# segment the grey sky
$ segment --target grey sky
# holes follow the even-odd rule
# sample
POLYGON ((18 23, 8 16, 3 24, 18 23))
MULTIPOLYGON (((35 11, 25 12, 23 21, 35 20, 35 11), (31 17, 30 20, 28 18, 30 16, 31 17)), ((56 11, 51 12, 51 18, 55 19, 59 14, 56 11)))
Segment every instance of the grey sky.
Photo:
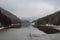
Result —
POLYGON ((17 16, 20 17, 32 17, 37 16, 38 17, 42 17, 46 15, 50 14, 58 10, 60 10, 60 0, 0 0, 0 7, 2 7, 7 10, 11 12, 17 16))

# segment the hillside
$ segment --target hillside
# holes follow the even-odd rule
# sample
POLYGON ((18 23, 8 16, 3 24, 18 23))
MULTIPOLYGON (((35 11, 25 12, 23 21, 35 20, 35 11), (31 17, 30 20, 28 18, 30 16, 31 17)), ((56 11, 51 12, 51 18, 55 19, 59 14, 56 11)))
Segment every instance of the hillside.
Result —
POLYGON ((60 30, 55 29, 54 25, 55 26, 57 26, 57 28, 60 24, 60 11, 58 11, 50 15, 46 16, 42 18, 36 19, 38 20, 33 21, 33 24, 35 21, 35 23, 34 27, 38 28, 38 29, 43 31, 49 34, 51 33, 55 33, 60 32, 60 30), (50 25, 50 26, 49 27, 49 25, 50 25), (51 27, 51 25, 52 25, 52 26, 51 27))
MULTIPOLYGON (((22 21, 16 16, 11 13, 8 11, 0 7, 1 14, 6 16, 7 17, 11 20, 11 24, 18 24, 16 25, 21 24, 22 21)), ((4 19, 5 19, 5 18, 4 17, 4 19)))
POLYGON ((60 25, 60 20, 59 22, 60 18, 60 11, 58 11, 54 13, 45 17, 37 19, 35 22, 37 22, 39 24, 51 24, 56 25, 60 25))

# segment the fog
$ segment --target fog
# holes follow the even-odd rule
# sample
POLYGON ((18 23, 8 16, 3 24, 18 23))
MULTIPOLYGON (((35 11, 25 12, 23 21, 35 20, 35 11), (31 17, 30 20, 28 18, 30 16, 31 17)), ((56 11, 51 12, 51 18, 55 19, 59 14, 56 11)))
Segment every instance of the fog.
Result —
MULTIPOLYGON (((45 16, 53 13, 59 10, 60 10, 60 0, 0 0, 0 7, 1 7, 6 10, 12 13, 18 17, 24 21, 25 19, 32 21, 45 16), (23 20, 23 19, 24 19, 24 20, 23 20)), ((19 29, 14 29, 2 30, 0 33, 0 39, 3 40, 21 40, 19 39, 24 40, 47 40, 51 39, 54 40, 59 39, 60 40, 60 33, 59 35, 58 33, 59 36, 53 35, 48 35, 45 33, 41 31, 36 28, 35 29, 32 25, 28 25, 28 27, 19 29), (30 36, 29 37, 29 35, 30 35, 30 36), (49 39, 49 37, 50 37, 50 38, 49 39)), ((24 27, 25 27, 25 26, 24 25, 24 27)))
POLYGON ((0 7, 5 8, 3 9, 7 10, 17 16, 21 18, 26 18, 37 17, 34 19, 38 18, 51 14, 59 10, 60 10, 59 6, 60 7, 59 3, 60 4, 60 2, 59 2, 60 0, 4 0, 0 0, 0 7))

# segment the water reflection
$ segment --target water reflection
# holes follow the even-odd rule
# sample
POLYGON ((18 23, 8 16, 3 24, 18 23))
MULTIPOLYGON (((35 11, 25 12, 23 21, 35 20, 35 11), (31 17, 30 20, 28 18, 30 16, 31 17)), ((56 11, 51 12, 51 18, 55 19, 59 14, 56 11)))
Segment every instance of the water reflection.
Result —
POLYGON ((45 33, 40 31, 40 32, 35 28, 30 25, 29 26, 29 27, 17 29, 15 28, 8 29, 0 30, 0 40, 28 40, 29 39, 29 35, 32 33, 33 33, 37 34, 36 33, 40 34, 38 33, 42 34, 46 34, 45 33))

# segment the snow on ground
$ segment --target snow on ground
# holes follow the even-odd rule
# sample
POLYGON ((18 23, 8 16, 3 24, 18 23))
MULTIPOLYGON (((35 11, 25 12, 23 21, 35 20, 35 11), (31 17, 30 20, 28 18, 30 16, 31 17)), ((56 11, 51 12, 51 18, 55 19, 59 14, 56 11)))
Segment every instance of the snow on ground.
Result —
POLYGON ((0 27, 0 31, 2 29, 4 29, 4 27, 0 27))

